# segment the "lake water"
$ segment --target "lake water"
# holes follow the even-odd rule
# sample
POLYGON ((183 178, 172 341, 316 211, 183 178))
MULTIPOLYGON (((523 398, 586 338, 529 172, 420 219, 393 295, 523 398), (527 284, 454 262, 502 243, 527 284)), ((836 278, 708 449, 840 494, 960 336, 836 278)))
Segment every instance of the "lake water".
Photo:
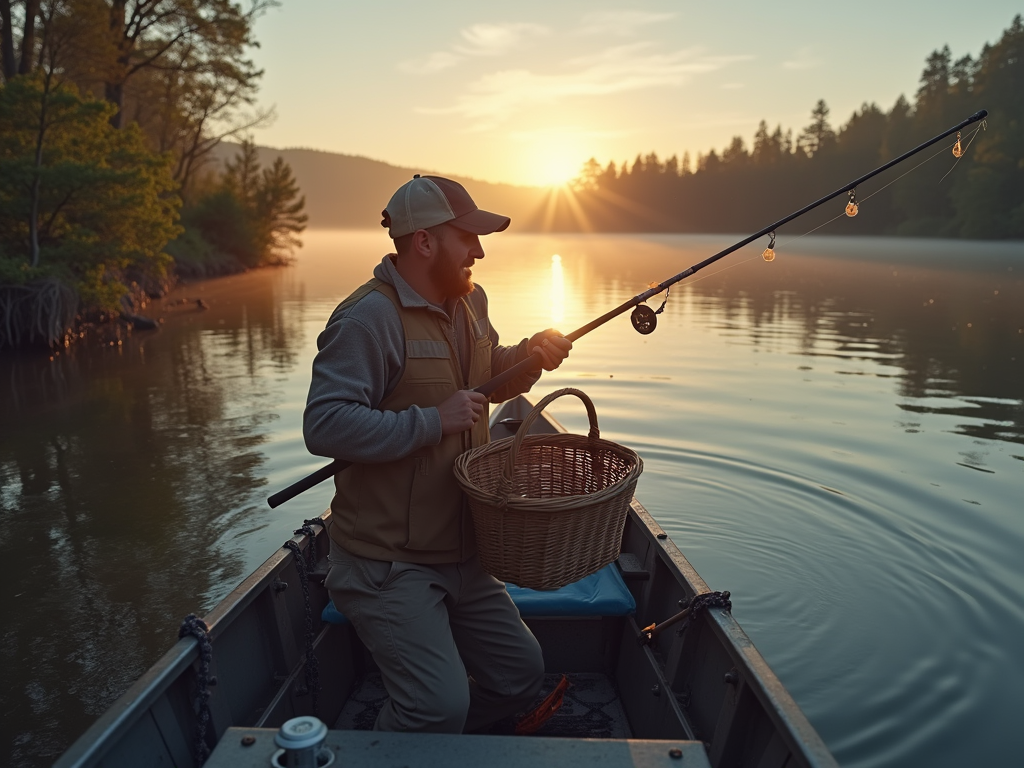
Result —
MULTIPOLYGON (((534 394, 573 384, 595 400, 604 436, 636 448, 646 463, 637 493, 713 589, 732 591, 735 615, 844 767, 1021 765, 1024 707, 1024 244, 810 238, 779 242, 773 264, 759 259, 762 242, 711 267, 673 289, 654 335, 638 336, 624 315, 580 340, 564 369, 544 376, 534 394)), ((136 334, 122 346, 82 345, 55 357, 0 358, 0 608, 2 612, 0 762, 16 766, 46 766, 173 642, 184 614, 205 611, 281 545, 303 518, 318 515, 329 503, 328 483, 271 512, 263 499, 325 463, 304 451, 300 422, 317 335, 336 303, 364 280, 390 244, 382 232, 311 231, 294 265, 186 286, 148 310, 166 319, 160 332, 136 334)), ((488 254, 474 272, 491 297, 492 320, 507 344, 552 325, 567 332, 733 241, 728 236, 499 235, 484 239, 488 254)), ((583 431, 586 417, 575 399, 563 399, 552 410, 573 431, 583 431)))

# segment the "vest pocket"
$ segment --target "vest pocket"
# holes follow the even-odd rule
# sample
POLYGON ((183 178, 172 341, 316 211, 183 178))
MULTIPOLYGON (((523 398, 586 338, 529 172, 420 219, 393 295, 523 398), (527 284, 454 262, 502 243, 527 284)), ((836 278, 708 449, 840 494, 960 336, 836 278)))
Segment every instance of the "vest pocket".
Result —
POLYGON ((405 549, 421 551, 451 551, 459 549, 461 538, 459 509, 462 501, 462 491, 451 476, 451 462, 439 462, 430 457, 417 457, 411 486, 408 521, 408 536, 405 549), (440 470, 443 463, 450 467, 445 477, 440 470))

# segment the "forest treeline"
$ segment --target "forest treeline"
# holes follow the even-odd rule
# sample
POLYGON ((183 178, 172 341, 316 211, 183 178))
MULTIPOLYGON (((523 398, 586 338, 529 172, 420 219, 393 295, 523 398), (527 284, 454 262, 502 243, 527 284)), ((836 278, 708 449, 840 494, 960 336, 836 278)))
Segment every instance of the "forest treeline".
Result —
POLYGON ((254 45, 252 26, 273 0, 253 0, 246 9, 230 0, 0 0, 0 348, 23 344, 67 342, 77 320, 116 317, 143 323, 137 313, 150 297, 162 293, 174 276, 201 277, 282 261, 292 251, 305 224, 304 202, 289 167, 281 160, 261 169, 248 133, 271 117, 254 106, 261 73, 247 56, 254 45), (214 148, 228 138, 243 140, 235 160, 221 167, 211 161, 214 148))
MULTIPOLYGON (((588 228, 599 231, 752 232, 830 192, 984 108, 990 110, 986 129, 972 135, 978 124, 963 132, 962 147, 972 142, 961 162, 943 179, 956 161, 947 144, 941 144, 859 188, 860 212, 856 218, 837 221, 826 230, 832 234, 880 234, 991 239, 1024 238, 1024 25, 1019 14, 995 44, 986 45, 978 56, 953 57, 947 46, 928 56, 913 102, 901 96, 887 112, 871 102, 863 105, 844 124, 833 128, 827 103, 821 99, 813 108, 808 125, 798 133, 761 121, 750 145, 739 135, 723 150, 662 160, 654 153, 620 164, 603 166, 591 158, 573 184, 576 207, 566 200, 554 216, 556 228, 588 228), (913 173, 866 200, 873 192, 926 158, 932 158, 913 173)), ((835 216, 848 201, 844 197, 789 226, 803 232, 835 216)))

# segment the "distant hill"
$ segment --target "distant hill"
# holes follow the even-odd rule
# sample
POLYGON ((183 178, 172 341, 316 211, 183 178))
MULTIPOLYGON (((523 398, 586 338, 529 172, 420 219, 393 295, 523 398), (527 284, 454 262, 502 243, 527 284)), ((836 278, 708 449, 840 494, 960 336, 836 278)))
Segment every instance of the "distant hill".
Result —
MULTIPOLYGON (((306 198, 306 211, 309 216, 309 226, 316 228, 365 228, 379 226, 383 209, 396 189, 416 173, 447 176, 465 185, 479 206, 511 217, 515 231, 539 229, 540 213, 550 191, 545 188, 490 183, 420 168, 404 168, 364 157, 307 149, 278 149, 259 147, 261 165, 268 167, 279 155, 291 166, 299 186, 306 198)), ((232 158, 237 151, 237 144, 223 143, 214 151, 218 162, 232 158)))

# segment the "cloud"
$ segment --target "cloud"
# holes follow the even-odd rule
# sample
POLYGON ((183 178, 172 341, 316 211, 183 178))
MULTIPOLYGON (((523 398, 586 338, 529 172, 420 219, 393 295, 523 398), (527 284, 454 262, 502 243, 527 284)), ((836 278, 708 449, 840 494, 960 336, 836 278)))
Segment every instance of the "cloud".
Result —
POLYGON ((528 107, 553 103, 569 98, 602 96, 655 87, 678 87, 695 75, 714 71, 751 56, 709 56, 695 49, 666 53, 651 52, 649 42, 609 48, 597 54, 576 58, 566 62, 566 72, 552 74, 539 74, 526 69, 509 69, 484 75, 469 85, 467 90, 452 107, 418 110, 430 114, 456 114, 471 121, 473 129, 480 130, 492 127, 528 107))
POLYGON ((515 49, 528 38, 544 36, 550 33, 549 29, 542 25, 530 23, 511 23, 495 24, 479 23, 460 30, 460 35, 468 45, 455 46, 457 52, 472 56, 496 56, 505 54, 515 49))
POLYGON ((626 36, 633 34, 641 27, 675 18, 675 13, 655 13, 631 10, 602 11, 586 14, 582 20, 582 26, 577 30, 577 34, 588 35, 609 34, 613 35, 626 36))
POLYGON ((633 132, 620 130, 603 130, 586 127, 565 126, 558 126, 512 131, 507 134, 511 140, 524 143, 549 143, 557 139, 570 139, 577 143, 582 139, 605 139, 620 138, 629 135, 633 132))
POLYGON ((431 74, 454 66, 464 58, 448 51, 436 51, 421 59, 404 61, 399 63, 398 68, 402 71, 411 74, 431 74))
POLYGON ((467 58, 482 56, 499 56, 512 52, 530 38, 539 37, 549 34, 550 30, 543 25, 521 22, 510 22, 499 24, 478 23, 460 30, 460 36, 465 43, 453 46, 453 51, 436 51, 423 58, 406 60, 398 64, 398 70, 411 74, 431 74, 455 66, 467 58))
POLYGON ((814 68, 820 64, 819 60, 813 57, 811 48, 805 47, 797 51, 795 57, 782 62, 782 67, 787 70, 802 70, 814 68))

